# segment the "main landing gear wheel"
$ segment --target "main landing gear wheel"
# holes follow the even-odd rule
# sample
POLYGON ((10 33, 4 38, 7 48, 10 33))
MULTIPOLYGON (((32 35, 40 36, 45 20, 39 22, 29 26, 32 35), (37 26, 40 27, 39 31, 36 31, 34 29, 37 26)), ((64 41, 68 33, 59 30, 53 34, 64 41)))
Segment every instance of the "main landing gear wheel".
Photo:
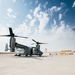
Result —
POLYGON ((14 55, 17 56, 17 54, 14 55))
POLYGON ((38 56, 41 57, 41 55, 38 56))
POLYGON ((26 54, 26 57, 28 57, 28 54, 26 54))

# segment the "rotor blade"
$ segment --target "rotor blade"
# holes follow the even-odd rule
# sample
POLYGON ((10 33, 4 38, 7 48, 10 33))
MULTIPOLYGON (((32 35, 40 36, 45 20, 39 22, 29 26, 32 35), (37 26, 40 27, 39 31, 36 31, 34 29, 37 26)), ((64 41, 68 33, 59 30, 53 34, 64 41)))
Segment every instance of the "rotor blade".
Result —
POLYGON ((36 43, 31 43, 31 45, 34 45, 36 43))
POLYGON ((0 35, 2 37, 10 37, 12 35, 0 35))
POLYGON ((38 42, 38 44, 49 44, 47 43, 42 43, 38 42))
POLYGON ((26 38, 29 38, 27 37, 26 37, 14 35, 14 37, 26 38))
POLYGON ((37 44, 46 44, 48 43, 44 43, 38 42, 33 39, 31 40, 33 41, 37 44))
POLYGON ((37 43, 37 41, 36 41, 33 39, 31 40, 37 43))
POLYGON ((14 34, 12 30, 12 28, 9 28, 10 35, 13 36, 14 34))

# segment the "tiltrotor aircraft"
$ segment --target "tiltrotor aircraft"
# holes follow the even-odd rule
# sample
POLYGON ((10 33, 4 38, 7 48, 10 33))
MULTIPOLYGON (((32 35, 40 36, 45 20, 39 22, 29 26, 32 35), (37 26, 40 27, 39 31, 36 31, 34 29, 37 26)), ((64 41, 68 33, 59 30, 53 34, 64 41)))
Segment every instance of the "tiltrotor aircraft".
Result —
POLYGON ((34 41, 36 43, 36 47, 30 47, 20 44, 16 42, 16 38, 14 37, 27 38, 29 37, 18 36, 13 33, 12 28, 9 28, 9 30, 10 34, 8 35, 0 35, 1 36, 10 37, 10 40, 9 45, 10 49, 8 49, 8 44, 6 44, 5 51, 11 50, 9 51, 12 52, 16 52, 15 56, 19 56, 24 55, 26 56, 31 55, 29 56, 35 55, 39 55, 41 58, 41 56, 43 53, 40 49, 40 44, 45 44, 47 43, 42 43, 38 42, 33 39, 31 40, 34 41))

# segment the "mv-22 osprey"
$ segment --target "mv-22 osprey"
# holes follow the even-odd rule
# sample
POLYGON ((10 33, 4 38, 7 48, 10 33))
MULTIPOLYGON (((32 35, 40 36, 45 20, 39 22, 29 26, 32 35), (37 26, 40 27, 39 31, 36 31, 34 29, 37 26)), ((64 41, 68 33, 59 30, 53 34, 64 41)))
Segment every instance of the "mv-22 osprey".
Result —
POLYGON ((12 28, 9 28, 9 30, 10 34, 8 35, 0 35, 1 36, 10 37, 10 40, 9 45, 10 49, 8 49, 8 44, 6 44, 5 51, 11 50, 9 51, 12 52, 16 52, 15 56, 19 56, 24 55, 26 56, 31 55, 29 56, 35 55, 39 55, 41 58, 41 56, 43 53, 40 49, 40 44, 45 44, 47 43, 42 43, 38 42, 33 39, 31 40, 34 41, 36 43, 36 47, 29 47, 25 45, 20 44, 16 42, 16 38, 14 37, 27 38, 29 37, 18 36, 13 33, 12 28))

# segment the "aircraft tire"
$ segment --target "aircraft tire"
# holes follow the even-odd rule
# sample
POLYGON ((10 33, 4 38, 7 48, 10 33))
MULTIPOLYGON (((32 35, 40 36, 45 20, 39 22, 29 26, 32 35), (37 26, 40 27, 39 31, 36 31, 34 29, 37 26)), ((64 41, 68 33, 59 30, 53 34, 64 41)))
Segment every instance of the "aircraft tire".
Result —
POLYGON ((28 54, 26 54, 26 57, 28 57, 28 54))
POLYGON ((21 54, 17 55, 20 56, 21 56, 21 54))
POLYGON ((31 53, 30 56, 32 56, 31 53))
POLYGON ((17 56, 17 54, 14 55, 17 56))
POLYGON ((38 56, 41 57, 41 55, 38 56))

